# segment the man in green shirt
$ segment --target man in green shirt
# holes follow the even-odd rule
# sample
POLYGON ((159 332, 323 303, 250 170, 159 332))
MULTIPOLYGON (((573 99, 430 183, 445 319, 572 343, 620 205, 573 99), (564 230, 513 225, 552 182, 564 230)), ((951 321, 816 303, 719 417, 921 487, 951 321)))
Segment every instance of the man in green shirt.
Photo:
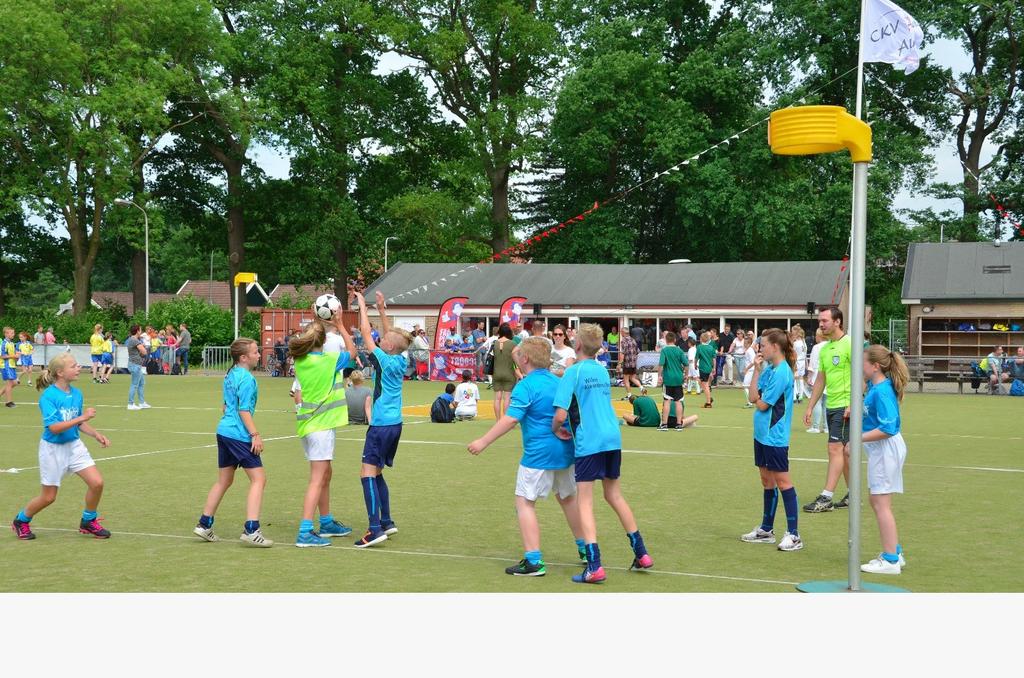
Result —
POLYGON ((703 332, 700 337, 700 343, 697 347, 697 357, 698 369, 702 390, 705 395, 706 401, 703 408, 712 408, 713 399, 711 396, 710 381, 714 373, 715 363, 717 351, 717 345, 712 342, 709 332, 703 332))
MULTIPOLYGON (((676 336, 674 332, 667 332, 665 336, 666 345, 660 351, 658 368, 659 380, 664 386, 663 404, 660 424, 657 430, 662 431, 668 430, 667 422, 672 403, 679 403, 678 409, 684 408, 683 379, 688 360, 685 352, 676 345, 676 336)), ((678 421, 676 430, 683 430, 682 422, 678 421)), ((678 417, 682 417, 681 410, 678 417)))
POLYGON ((805 425, 810 426, 813 408, 826 391, 826 420, 828 428, 828 467, 825 487, 815 500, 803 507, 804 511, 815 513, 849 507, 849 492, 841 501, 833 503, 833 495, 841 474, 848 483, 849 475, 849 419, 851 400, 851 337, 844 332, 842 311, 835 306, 823 308, 819 313, 819 327, 828 341, 822 348, 820 354, 820 369, 816 378, 804 418, 805 425))
MULTIPOLYGON (((657 406, 651 398, 646 396, 636 396, 632 395, 628 397, 633 407, 633 414, 623 414, 623 420, 628 426, 645 427, 660 427, 661 418, 657 406)), ((688 417, 681 417, 682 411, 682 406, 681 402, 675 406, 675 416, 669 416, 669 422, 672 418, 676 419, 676 427, 680 428, 694 425, 698 419, 698 415, 692 415, 688 417)))

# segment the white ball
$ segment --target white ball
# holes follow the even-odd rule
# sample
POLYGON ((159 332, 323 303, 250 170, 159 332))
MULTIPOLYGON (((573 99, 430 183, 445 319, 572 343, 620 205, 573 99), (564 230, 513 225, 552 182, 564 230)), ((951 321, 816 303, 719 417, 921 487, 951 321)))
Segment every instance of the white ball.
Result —
POLYGON ((317 298, 314 304, 314 310, 318 317, 324 320, 331 320, 342 308, 342 303, 334 294, 323 294, 317 298))

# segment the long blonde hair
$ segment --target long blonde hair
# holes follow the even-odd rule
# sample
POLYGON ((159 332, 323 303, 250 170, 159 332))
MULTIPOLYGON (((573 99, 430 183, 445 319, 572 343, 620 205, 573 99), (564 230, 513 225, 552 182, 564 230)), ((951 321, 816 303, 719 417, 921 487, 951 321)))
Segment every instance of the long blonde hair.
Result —
POLYGON ((58 377, 60 372, 67 368, 70 361, 75 361, 74 357, 69 353, 65 352, 57 355, 49 361, 48 365, 43 369, 41 374, 36 381, 36 390, 40 391, 55 383, 58 377))
POLYGON ((308 325, 305 331, 298 336, 291 339, 289 343, 288 352, 289 356, 297 359, 305 356, 311 352, 322 348, 326 340, 326 329, 321 321, 317 320, 308 325))
POLYGON ((865 354, 868 362, 877 365, 882 372, 891 382, 899 400, 902 401, 906 387, 909 382, 909 373, 906 363, 899 353, 891 351, 886 347, 875 344, 868 347, 865 354))

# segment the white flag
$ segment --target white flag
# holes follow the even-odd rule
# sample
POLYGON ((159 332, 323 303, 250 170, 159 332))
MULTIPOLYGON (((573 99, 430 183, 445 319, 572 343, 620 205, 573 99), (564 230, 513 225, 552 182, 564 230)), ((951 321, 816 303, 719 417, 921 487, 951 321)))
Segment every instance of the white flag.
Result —
POLYGON ((865 22, 862 28, 863 56, 864 62, 881 62, 893 64, 895 68, 902 69, 908 75, 918 69, 920 58, 918 50, 923 40, 923 31, 915 19, 901 8, 889 0, 865 0, 867 4, 865 22))

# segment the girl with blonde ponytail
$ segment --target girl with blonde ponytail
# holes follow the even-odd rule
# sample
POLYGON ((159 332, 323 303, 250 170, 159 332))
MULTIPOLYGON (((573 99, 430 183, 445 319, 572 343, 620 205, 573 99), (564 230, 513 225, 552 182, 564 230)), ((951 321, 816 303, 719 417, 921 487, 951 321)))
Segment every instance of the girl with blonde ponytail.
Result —
POLYGON ((87 423, 97 415, 95 408, 83 409, 83 394, 70 383, 78 378, 81 369, 70 353, 62 353, 52 359, 35 384, 38 391, 43 391, 38 404, 42 414, 43 432, 38 451, 41 482, 41 492, 24 507, 13 520, 12 528, 19 540, 33 540, 37 536, 29 529, 32 518, 55 501, 63 477, 70 473, 77 474, 87 485, 85 505, 79 527, 79 532, 101 539, 110 538, 110 532, 99 523, 97 509, 103 490, 103 479, 87 449, 80 439, 80 432, 92 437, 104 448, 109 446, 109 440, 87 423))
POLYGON ((898 542, 897 526, 892 511, 892 495, 903 492, 902 469, 906 458, 907 450, 901 431, 899 405, 910 376, 902 356, 881 345, 871 345, 864 353, 864 376, 869 385, 864 400, 863 437, 864 450, 867 457, 867 470, 871 504, 878 522, 883 551, 878 557, 860 567, 864 573, 899 575, 906 564, 902 547, 898 542))

